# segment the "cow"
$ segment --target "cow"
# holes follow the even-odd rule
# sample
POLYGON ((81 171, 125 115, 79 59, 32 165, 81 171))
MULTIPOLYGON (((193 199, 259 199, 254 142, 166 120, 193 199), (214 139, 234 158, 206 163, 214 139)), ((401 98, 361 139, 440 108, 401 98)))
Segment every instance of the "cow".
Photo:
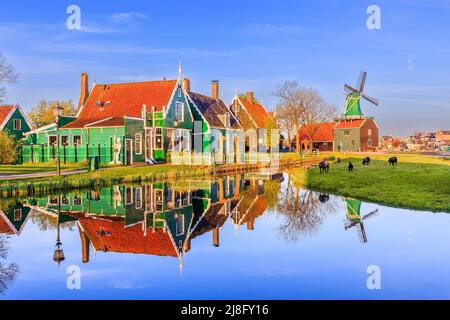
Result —
POLYGON ((322 194, 322 192, 319 196, 319 201, 323 203, 327 202, 329 199, 329 195, 327 194, 322 194))
POLYGON ((351 172, 352 172, 354 167, 352 163, 353 162, 349 162, 348 167, 348 171, 351 172))
POLYGON ((339 163, 341 163, 341 158, 339 156, 337 159, 337 163, 341 164, 339 163))
POLYGON ((364 158, 363 158, 362 162, 363 166, 368 165, 370 165, 370 161, 371 161, 370 157, 366 157, 364 158))
POLYGON ((394 166, 398 164, 398 160, 397 157, 392 157, 388 159, 388 161, 389 165, 394 166))
POLYGON ((327 173, 329 170, 329 163, 327 161, 323 161, 319 163, 320 173, 320 174, 324 173, 327 173))

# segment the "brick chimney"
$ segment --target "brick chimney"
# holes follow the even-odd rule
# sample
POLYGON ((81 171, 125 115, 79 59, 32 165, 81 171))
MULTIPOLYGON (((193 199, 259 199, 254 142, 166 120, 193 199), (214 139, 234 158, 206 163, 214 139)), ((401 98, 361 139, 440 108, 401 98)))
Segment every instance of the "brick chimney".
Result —
POLYGON ((219 99, 219 81, 217 80, 213 80, 212 83, 212 97, 216 99, 219 99))
POLYGON ((253 103, 254 97, 254 92, 250 91, 249 90, 246 94, 248 102, 253 103))
POLYGON ((89 95, 89 91, 88 74, 86 73, 82 73, 81 76, 81 86, 80 97, 78 106, 78 110, 84 105, 89 95))
POLYGON ((183 81, 183 86, 184 90, 187 90, 185 91, 190 92, 190 79, 188 78, 184 78, 183 81))
POLYGON ((220 246, 219 233, 219 229, 217 226, 213 231, 213 244, 215 247, 219 247, 220 246))

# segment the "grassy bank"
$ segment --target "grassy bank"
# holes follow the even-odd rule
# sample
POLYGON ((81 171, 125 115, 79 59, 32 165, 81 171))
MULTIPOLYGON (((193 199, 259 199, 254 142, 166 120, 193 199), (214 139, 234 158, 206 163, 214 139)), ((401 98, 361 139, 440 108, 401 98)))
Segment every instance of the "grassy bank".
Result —
MULTIPOLYGON (((29 163, 21 165, 0 165, 0 175, 6 175, 4 176, 12 175, 27 174, 47 172, 52 172, 56 171, 56 164, 52 163, 48 163, 42 164, 43 163, 36 164, 29 163)), ((87 163, 79 163, 77 164, 61 164, 61 170, 71 170, 82 169, 87 168, 87 163)))
POLYGON ((165 165, 134 167, 122 167, 104 168, 96 172, 65 176, 55 176, 43 178, 35 178, 16 180, 0 181, 0 189, 3 196, 11 196, 10 192, 13 191, 13 195, 17 193, 23 193, 27 192, 31 189, 37 193, 45 193, 63 190, 90 188, 95 188, 117 184, 130 183, 152 182, 176 179, 197 178, 202 177, 211 176, 212 172, 212 167, 203 167, 173 166, 169 164, 165 165))
MULTIPOLYGON (((410 157, 406 162, 404 157, 399 157, 399 165, 391 168, 386 161, 387 155, 379 156, 379 160, 373 160, 370 166, 362 166, 360 158, 347 158, 340 164, 332 163, 328 174, 320 174, 318 167, 307 171, 300 169, 293 169, 289 171, 296 180, 306 187, 323 192, 332 193, 387 205, 422 210, 441 211, 450 212, 450 161, 441 159, 430 159, 420 156, 410 157), (353 172, 348 172, 348 161, 352 161, 355 167, 353 172)), ((377 158, 371 155, 372 159, 377 158)))

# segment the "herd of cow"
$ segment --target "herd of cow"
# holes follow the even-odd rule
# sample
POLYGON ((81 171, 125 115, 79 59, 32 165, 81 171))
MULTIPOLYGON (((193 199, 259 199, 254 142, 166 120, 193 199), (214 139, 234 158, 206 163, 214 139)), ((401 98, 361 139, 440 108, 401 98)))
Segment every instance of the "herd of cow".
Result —
MULTIPOLYGON (((319 163, 320 174, 328 172, 330 167, 330 163, 327 161, 323 161, 319 163)), ((397 157, 392 157, 388 159, 388 164, 392 166, 398 165, 398 161, 397 157)), ((370 157, 363 157, 362 162, 363 166, 370 165, 371 160, 370 157)), ((349 160, 348 168, 348 172, 352 172, 354 168, 354 165, 349 160)), ((337 158, 337 163, 341 162, 341 158, 337 158)))

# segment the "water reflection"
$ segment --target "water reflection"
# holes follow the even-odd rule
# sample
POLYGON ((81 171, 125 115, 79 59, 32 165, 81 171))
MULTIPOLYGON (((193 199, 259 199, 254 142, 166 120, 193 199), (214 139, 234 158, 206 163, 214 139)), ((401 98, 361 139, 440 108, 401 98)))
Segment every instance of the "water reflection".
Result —
POLYGON ((372 211, 364 215, 361 215, 361 207, 362 201, 355 199, 347 198, 345 200, 346 204, 347 220, 345 224, 345 230, 347 230, 356 227, 361 243, 366 243, 368 242, 366 233, 364 225, 364 221, 377 215, 378 213, 378 209, 372 211))

